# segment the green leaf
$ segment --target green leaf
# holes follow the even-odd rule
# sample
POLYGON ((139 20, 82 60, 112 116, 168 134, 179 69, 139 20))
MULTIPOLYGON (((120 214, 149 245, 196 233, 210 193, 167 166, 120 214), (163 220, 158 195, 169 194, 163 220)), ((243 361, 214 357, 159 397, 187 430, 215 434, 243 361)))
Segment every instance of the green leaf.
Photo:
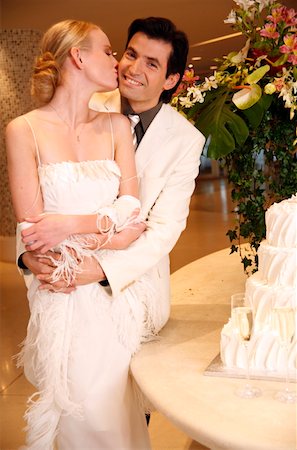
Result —
POLYGON ((248 121, 252 128, 257 128, 260 124, 263 118, 265 113, 271 105, 273 98, 271 95, 264 94, 256 104, 249 108, 241 111, 247 117, 248 121))
POLYGON ((288 54, 283 54, 274 62, 272 62, 272 66, 275 67, 277 67, 283 65, 287 62, 288 56, 288 54))
POLYGON ((245 80, 245 83, 252 85, 256 83, 263 78, 264 75, 270 70, 270 66, 267 64, 265 65, 260 67, 248 75, 245 80))
POLYGON ((244 264, 244 268, 246 271, 247 267, 248 267, 252 265, 252 260, 248 258, 245 256, 242 260, 243 266, 244 264))
POLYGON ((231 110, 231 104, 226 103, 227 98, 227 94, 218 97, 204 108, 198 117, 195 125, 207 138, 211 136, 210 144, 207 150, 207 155, 209 158, 218 159, 224 157, 235 149, 236 145, 242 145, 248 137, 249 131, 245 121, 231 110))
POLYGON ((231 229, 227 231, 226 236, 228 236, 230 241, 231 242, 237 239, 238 239, 237 231, 235 230, 231 230, 231 229))
POLYGON ((238 252, 238 246, 234 245, 231 245, 230 250, 230 254, 237 252, 238 252))

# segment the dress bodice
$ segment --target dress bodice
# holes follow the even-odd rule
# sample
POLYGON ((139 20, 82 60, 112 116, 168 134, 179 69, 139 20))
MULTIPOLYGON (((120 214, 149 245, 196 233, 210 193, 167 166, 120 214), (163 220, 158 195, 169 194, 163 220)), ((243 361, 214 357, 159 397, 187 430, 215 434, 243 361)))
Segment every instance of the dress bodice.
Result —
POLYGON ((92 160, 77 162, 68 161, 49 164, 40 164, 38 169, 41 189, 44 203, 44 212, 49 213, 74 214, 91 214, 96 212, 99 208, 112 204, 116 198, 119 190, 120 170, 116 162, 113 160, 92 160))

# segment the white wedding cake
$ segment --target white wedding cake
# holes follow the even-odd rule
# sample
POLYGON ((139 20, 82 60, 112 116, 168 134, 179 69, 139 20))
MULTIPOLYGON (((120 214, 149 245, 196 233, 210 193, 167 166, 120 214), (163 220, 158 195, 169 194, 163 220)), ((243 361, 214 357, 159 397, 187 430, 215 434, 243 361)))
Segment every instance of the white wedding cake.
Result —
MULTIPOLYGON (((297 302, 297 194, 288 199, 272 205, 266 212, 265 218, 266 222, 266 240, 262 242, 258 250, 259 266, 258 271, 247 279, 245 293, 249 299, 254 313, 254 321, 251 338, 249 342, 249 362, 251 371, 255 373, 277 375, 283 376, 286 370, 286 351, 279 338, 272 318, 278 309, 292 308, 296 314, 297 302)), ((221 334, 221 359, 225 367, 231 369, 244 369, 246 365, 246 356, 244 347, 241 342, 233 320, 230 318, 228 323, 224 325, 221 334)), ((295 330, 295 336, 289 345, 289 369, 292 377, 297 376, 297 360, 296 315, 293 319, 295 330)), ((284 328, 281 333, 287 333, 286 327, 291 326, 284 321, 281 325, 284 328)))

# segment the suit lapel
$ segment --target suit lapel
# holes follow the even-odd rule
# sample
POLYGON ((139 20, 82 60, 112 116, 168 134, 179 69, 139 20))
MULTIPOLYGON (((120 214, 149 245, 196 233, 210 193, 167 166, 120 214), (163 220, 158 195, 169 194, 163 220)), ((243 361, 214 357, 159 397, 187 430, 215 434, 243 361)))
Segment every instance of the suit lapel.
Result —
POLYGON ((141 177, 147 166, 150 163, 151 159, 155 158, 157 151, 159 154, 159 158, 162 158, 162 153, 160 150, 166 146, 167 139, 171 136, 171 132, 172 126, 169 113, 168 115, 167 105, 163 105, 162 107, 153 120, 140 143, 137 149, 136 154, 136 163, 138 175, 141 177))
POLYGON ((120 112, 121 108, 121 101, 119 92, 118 88, 114 91, 103 93, 97 93, 97 92, 93 94, 89 102, 89 108, 96 111, 101 112, 120 112))
MULTIPOLYGON (((158 159, 160 160, 165 156, 166 150, 166 144, 172 133, 172 129, 173 127, 172 122, 171 107, 165 104, 162 107, 153 120, 140 143, 136 152, 136 164, 138 176, 142 177, 144 172, 152 159, 156 157, 156 153, 159 152, 158 159)), ((89 103, 89 107, 97 111, 113 111, 120 112, 120 98, 119 91, 117 90, 106 94, 98 93, 93 95, 89 103)))

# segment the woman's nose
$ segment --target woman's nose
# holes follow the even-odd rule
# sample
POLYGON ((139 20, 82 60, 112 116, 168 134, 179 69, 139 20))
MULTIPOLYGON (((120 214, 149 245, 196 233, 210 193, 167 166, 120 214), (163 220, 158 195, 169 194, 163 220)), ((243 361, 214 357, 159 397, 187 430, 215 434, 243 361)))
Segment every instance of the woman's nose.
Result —
POLYGON ((114 62, 113 60, 114 64, 114 67, 118 68, 118 64, 119 64, 118 60, 113 56, 112 55, 114 62))

